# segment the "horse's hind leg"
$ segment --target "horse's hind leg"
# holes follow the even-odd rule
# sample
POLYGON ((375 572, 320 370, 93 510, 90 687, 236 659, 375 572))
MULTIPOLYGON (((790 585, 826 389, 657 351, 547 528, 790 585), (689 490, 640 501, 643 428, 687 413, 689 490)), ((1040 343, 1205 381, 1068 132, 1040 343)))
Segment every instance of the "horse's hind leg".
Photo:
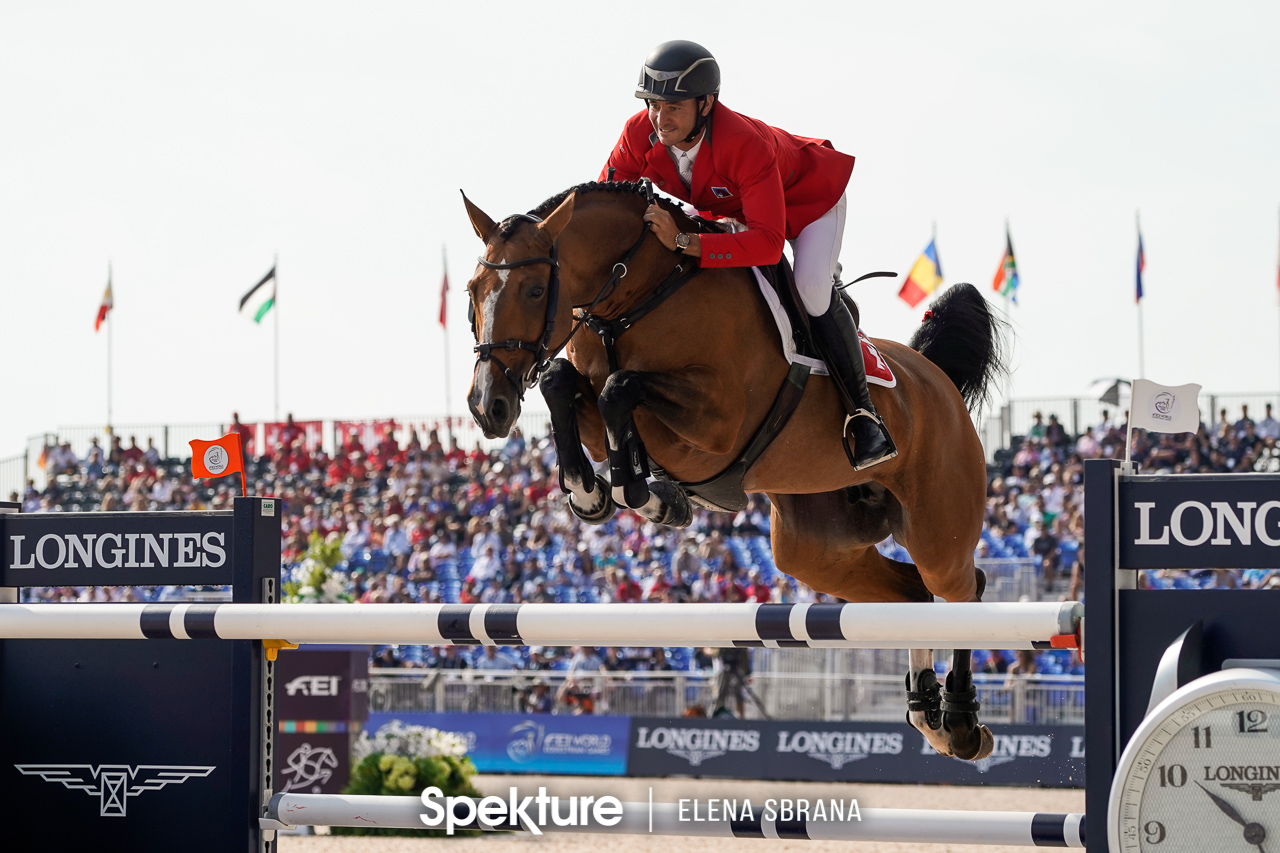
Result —
POLYGON ((980 708, 972 675, 972 651, 967 649, 953 650, 952 665, 947 675, 941 703, 942 717, 942 726, 955 756, 964 760, 978 760, 989 756, 994 748, 994 739, 988 727, 979 723, 977 713, 980 708))
POLYGON ((560 487, 568 496, 570 510, 582 521, 591 524, 600 524, 612 517, 616 509, 607 483, 596 474, 582 447, 578 421, 578 411, 585 389, 590 389, 585 379, 566 359, 553 359, 541 377, 539 385, 548 405, 552 427, 552 436, 557 453, 560 487))

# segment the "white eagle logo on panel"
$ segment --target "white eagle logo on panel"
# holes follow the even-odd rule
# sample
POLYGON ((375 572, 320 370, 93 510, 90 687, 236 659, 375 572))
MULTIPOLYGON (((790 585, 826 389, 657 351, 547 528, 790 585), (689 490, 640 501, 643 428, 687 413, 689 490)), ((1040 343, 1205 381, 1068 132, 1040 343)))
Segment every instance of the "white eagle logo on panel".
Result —
POLYGON ((217 768, 213 766, 126 765, 49 764, 13 765, 23 775, 38 775, 46 781, 62 783, 67 789, 83 791, 91 796, 98 796, 101 817, 125 817, 128 798, 139 796, 142 792, 158 790, 170 784, 180 784, 191 778, 207 776, 217 768))

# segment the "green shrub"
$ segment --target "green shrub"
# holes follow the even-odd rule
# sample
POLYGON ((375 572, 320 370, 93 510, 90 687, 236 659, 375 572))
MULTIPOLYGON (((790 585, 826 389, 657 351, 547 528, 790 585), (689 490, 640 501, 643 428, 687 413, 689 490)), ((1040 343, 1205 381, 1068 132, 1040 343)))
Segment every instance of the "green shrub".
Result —
MULTIPOLYGON (((478 798, 484 796, 470 783, 477 770, 466 754, 466 745, 457 735, 427 727, 407 726, 396 720, 379 729, 373 738, 363 732, 353 752, 356 761, 344 793, 356 795, 419 796, 427 786, 437 786, 447 796, 464 796, 478 798)), ((446 830, 425 827, 421 830, 363 827, 332 827, 332 834, 358 836, 418 836, 445 837, 446 830)), ((453 837, 482 834, 478 830, 459 831, 453 837)))

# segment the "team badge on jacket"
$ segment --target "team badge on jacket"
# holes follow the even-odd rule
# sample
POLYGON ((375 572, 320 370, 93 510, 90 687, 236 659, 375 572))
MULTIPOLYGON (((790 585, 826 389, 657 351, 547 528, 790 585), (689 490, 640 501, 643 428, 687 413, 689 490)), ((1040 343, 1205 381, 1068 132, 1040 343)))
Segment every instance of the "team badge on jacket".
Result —
POLYGON ((732 197, 733 194, 725 187, 713 187, 710 188, 712 193, 716 198, 721 199, 732 197))

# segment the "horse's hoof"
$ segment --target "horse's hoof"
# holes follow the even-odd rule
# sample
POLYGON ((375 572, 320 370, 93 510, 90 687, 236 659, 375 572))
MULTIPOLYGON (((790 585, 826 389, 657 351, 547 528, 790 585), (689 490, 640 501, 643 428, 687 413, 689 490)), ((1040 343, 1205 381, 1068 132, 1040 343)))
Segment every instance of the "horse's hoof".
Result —
POLYGON ((610 495, 610 489, 608 483, 598 475, 595 475, 595 487, 592 494, 598 494, 600 499, 600 505, 593 509, 584 509, 577 506, 574 502, 572 493, 569 496, 569 508, 573 514, 585 523, 595 525, 603 524, 613 516, 617 507, 610 495))
POLYGON ((979 725, 974 729, 970 729, 966 734, 971 736, 963 737, 962 742, 958 742, 953 738, 952 742, 955 757, 968 761, 977 761, 989 757, 994 750, 994 738, 989 728, 984 725, 979 725))
POLYGON ((653 497, 659 499, 661 512, 651 519, 656 523, 677 528, 687 527, 692 521, 692 508, 684 491, 676 484, 666 480, 659 479, 649 483, 649 489, 653 497))

